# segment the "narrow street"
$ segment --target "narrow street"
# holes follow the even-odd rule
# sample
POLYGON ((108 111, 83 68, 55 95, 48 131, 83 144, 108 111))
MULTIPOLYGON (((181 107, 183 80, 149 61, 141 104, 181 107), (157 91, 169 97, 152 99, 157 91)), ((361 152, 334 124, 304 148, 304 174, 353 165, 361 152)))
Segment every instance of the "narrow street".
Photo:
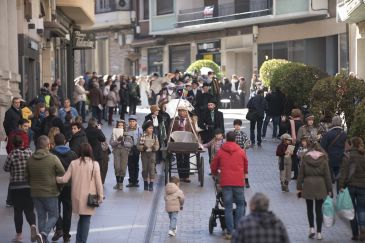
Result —
MULTIPOLYGON (((178 216, 178 230, 176 238, 171 238, 167 235, 168 227, 168 216, 164 208, 164 176, 159 165, 157 169, 160 181, 154 193, 145 192, 142 187, 130 189, 126 188, 122 191, 116 191, 112 189, 115 182, 112 155, 110 158, 108 174, 104 188, 106 197, 105 201, 92 218, 88 242, 93 243, 106 242, 110 243, 127 242, 197 242, 225 242, 219 223, 211 236, 208 231, 208 222, 211 211, 215 204, 215 195, 213 181, 209 175, 209 166, 206 152, 205 157, 205 187, 200 187, 197 180, 197 175, 192 176, 191 184, 182 183, 181 188, 185 193, 186 199, 184 209, 178 216)), ((288 231, 291 242, 313 242, 306 237, 308 231, 305 202, 296 198, 296 186, 293 180, 290 185, 290 193, 281 193, 280 188, 277 164, 277 159, 274 154, 278 142, 263 141, 262 148, 248 149, 250 189, 244 189, 247 203, 254 192, 262 192, 268 195, 271 201, 270 208, 276 215, 282 219, 288 231)), ((0 170, 0 188, 1 192, 0 201, 0 213, 2 217, 0 224, 0 242, 9 243, 13 236, 13 208, 5 208, 5 203, 8 181, 8 174, 0 170)), ((349 224, 338 218, 333 228, 324 228, 323 233, 324 238, 322 242, 341 243, 350 241, 351 236, 349 224)), ((243 118, 247 110, 223 110, 225 119, 226 132, 232 128, 233 119, 243 118)), ((74 216, 72 223, 72 241, 74 240, 78 217, 74 216)), ((29 231, 25 219, 23 226, 24 239, 29 239, 29 231)), ((110 139, 111 127, 104 126, 103 131, 110 139)), ((139 110, 139 124, 148 110, 139 110)), ((248 133, 248 122, 244 119, 243 130, 248 133)), ((5 157, 1 157, 1 165, 2 167, 5 157)), ((272 134, 269 126, 268 135, 272 134)))

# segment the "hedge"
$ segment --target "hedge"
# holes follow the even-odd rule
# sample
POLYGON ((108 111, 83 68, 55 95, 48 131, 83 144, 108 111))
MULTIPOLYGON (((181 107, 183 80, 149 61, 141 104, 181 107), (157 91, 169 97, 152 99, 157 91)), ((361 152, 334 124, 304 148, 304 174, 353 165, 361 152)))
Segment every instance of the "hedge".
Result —
POLYGON ((223 75, 221 71, 219 66, 214 62, 210 60, 197 60, 190 65, 186 71, 189 73, 200 73, 200 69, 204 67, 207 67, 212 69, 218 79, 221 79, 223 75))
POLYGON ((262 64, 260 69, 259 71, 260 75, 260 79, 261 79, 265 87, 269 87, 273 88, 271 84, 272 77, 275 70, 279 68, 290 61, 283 59, 272 59, 266 61, 262 64))

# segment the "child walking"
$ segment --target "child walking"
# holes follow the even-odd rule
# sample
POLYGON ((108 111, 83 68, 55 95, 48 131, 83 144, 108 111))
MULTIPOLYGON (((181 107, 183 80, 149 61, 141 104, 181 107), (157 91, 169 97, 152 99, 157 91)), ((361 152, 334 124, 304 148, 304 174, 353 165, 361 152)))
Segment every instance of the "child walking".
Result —
POLYGON ((211 158, 215 158, 214 157, 221 147, 225 141, 225 140, 223 136, 223 130, 219 128, 217 128, 214 132, 214 136, 215 136, 211 141, 203 145, 204 148, 210 148, 211 158))
POLYGON ((155 178, 155 174, 156 170, 155 168, 156 162, 156 153, 159 149, 159 145, 158 138, 153 131, 154 127, 152 121, 147 121, 143 126, 144 133, 139 140, 137 145, 138 149, 141 153, 142 167, 142 175, 144 182, 144 191, 153 191, 153 182, 155 178))
POLYGON ((280 158, 278 159, 280 174, 281 190, 284 192, 289 192, 289 188, 288 185, 291 179, 291 175, 292 161, 291 157, 293 153, 294 147, 295 146, 291 145, 292 142, 292 138, 289 134, 285 133, 281 137, 282 142, 277 146, 276 155, 280 158))
MULTIPOLYGON (((234 127, 234 131, 236 135, 236 137, 235 142, 244 150, 248 149, 251 145, 251 142, 247 135, 247 134, 242 131, 241 132, 242 121, 239 119, 235 119, 233 122, 234 127)), ((248 174, 246 174, 245 177, 245 186, 246 188, 250 188, 249 180, 248 178, 248 174)))
POLYGON ((170 221, 169 230, 168 232, 169 236, 176 236, 177 230, 177 220, 178 212, 183 209, 184 199, 184 195, 183 191, 179 188, 180 182, 179 178, 175 176, 171 176, 169 184, 166 184, 165 191, 165 197, 164 195, 166 212, 168 213, 170 221))

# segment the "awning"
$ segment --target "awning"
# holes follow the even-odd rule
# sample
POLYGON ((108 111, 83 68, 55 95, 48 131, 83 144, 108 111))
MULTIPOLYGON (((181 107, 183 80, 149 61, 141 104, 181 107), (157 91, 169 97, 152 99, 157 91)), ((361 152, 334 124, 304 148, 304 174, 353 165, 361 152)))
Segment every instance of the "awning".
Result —
POLYGON ((142 47, 146 46, 161 45, 165 43, 165 42, 164 38, 158 37, 160 38, 156 38, 148 37, 149 38, 138 39, 134 39, 134 41, 129 45, 132 47, 142 47))

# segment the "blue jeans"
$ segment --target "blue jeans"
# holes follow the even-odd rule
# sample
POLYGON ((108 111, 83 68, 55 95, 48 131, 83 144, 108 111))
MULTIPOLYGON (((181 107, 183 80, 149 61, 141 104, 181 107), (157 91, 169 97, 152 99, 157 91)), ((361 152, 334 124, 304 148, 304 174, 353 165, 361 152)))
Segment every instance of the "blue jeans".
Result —
POLYGON ((234 225, 238 225, 238 223, 241 217, 245 215, 245 207, 244 188, 239 186, 226 186, 222 187, 223 192, 223 196, 225 211, 225 220, 228 233, 230 233, 231 234, 234 228, 234 225), (233 222, 233 202, 235 202, 236 206, 235 217, 233 222))
POLYGON ((355 212, 355 218, 352 220, 350 220, 353 236, 358 236, 359 234, 359 226, 361 227, 365 227, 365 188, 362 188, 349 186, 348 189, 354 206, 355 212))
POLYGON ((76 108, 79 115, 81 115, 83 121, 85 121, 86 117, 85 112, 85 101, 80 101, 76 103, 76 108))
POLYGON ((265 118, 263 125, 262 132, 262 137, 265 137, 266 135, 267 127, 270 121, 270 119, 272 119, 273 125, 273 131, 272 138, 276 138, 277 137, 277 133, 280 121, 281 116, 272 116, 266 115, 265 118))
POLYGON ((170 221, 169 228, 169 230, 176 230, 177 222, 177 220, 178 212, 170 212, 168 213, 170 221))
POLYGON ((58 197, 50 197, 48 198, 33 198, 33 200, 34 206, 37 212, 38 222, 38 226, 39 232, 46 236, 47 236, 55 225, 58 219, 59 215, 58 201, 58 197))
POLYGON ((263 122, 263 118, 260 118, 254 121, 250 121, 250 139, 253 145, 255 144, 255 129, 257 123, 257 144, 261 144, 262 141, 261 134, 263 122))
POLYGON ((87 241, 90 225, 90 223, 91 215, 79 215, 79 219, 77 227, 76 242, 77 243, 86 243, 87 241))

